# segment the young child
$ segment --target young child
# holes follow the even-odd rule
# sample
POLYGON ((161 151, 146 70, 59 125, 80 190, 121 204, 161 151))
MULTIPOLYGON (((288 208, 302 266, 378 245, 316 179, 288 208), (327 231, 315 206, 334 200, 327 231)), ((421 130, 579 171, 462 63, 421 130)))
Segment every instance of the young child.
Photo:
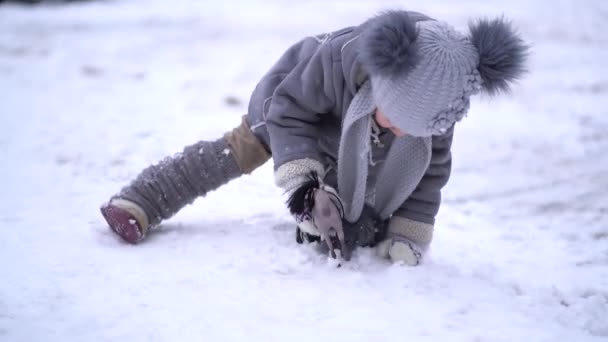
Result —
POLYGON ((388 11, 371 18, 360 25, 321 35, 305 38, 289 48, 260 81, 251 96, 248 112, 240 125, 215 141, 201 141, 185 148, 181 154, 168 158, 143 170, 137 178, 101 207, 101 211, 111 228, 127 242, 135 243, 143 239, 149 230, 201 196, 242 175, 250 173, 273 157, 275 183, 290 195, 289 207, 297 221, 297 242, 323 240, 346 244, 344 232, 350 234, 351 245, 377 245, 379 255, 410 265, 418 265, 431 242, 435 220, 441 201, 441 190, 449 179, 451 168, 451 146, 455 123, 463 118, 469 109, 469 97, 482 90, 491 95, 508 91, 510 83, 523 74, 528 48, 505 19, 479 20, 469 26, 469 35, 464 35, 445 23, 415 12, 388 11))

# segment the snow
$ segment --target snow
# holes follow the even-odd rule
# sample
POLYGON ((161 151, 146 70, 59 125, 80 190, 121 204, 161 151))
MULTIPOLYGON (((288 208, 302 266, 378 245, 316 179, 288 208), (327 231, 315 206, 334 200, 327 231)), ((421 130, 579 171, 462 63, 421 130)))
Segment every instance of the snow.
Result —
POLYGON ((529 74, 510 95, 493 101, 476 97, 469 115, 455 133, 453 176, 445 191, 431 252, 422 267, 409 268, 378 259, 370 248, 356 251, 351 262, 339 266, 311 246, 298 245, 280 192, 273 184, 271 163, 194 203, 152 233, 145 242, 134 247, 121 242, 108 230, 97 208, 146 166, 201 139, 215 139, 239 123, 255 83, 288 45, 304 36, 355 24, 382 9, 403 6, 402 2, 386 0, 298 1, 274 0, 218 2, 194 1, 127 0, 53 6, 0 5, 0 177, 3 187, 0 196, 0 341, 285 341, 335 340, 342 341, 396 340, 401 341, 608 341, 608 118, 608 19, 608 3, 601 1, 464 0, 455 5, 437 0, 417 2, 414 9, 448 21, 464 29, 469 18, 506 14, 534 46, 529 74))

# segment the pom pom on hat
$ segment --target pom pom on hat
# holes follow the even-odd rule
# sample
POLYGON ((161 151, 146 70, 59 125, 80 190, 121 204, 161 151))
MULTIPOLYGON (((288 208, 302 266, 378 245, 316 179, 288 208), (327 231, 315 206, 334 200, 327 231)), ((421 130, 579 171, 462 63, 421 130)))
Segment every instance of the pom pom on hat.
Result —
POLYGON ((525 64, 528 56, 529 48, 518 35, 513 28, 511 23, 503 18, 498 18, 493 20, 483 19, 479 19, 469 24, 470 36, 470 40, 479 52, 479 63, 478 70, 483 81, 483 90, 489 94, 493 95, 510 90, 510 83, 519 79, 525 72, 525 64))
POLYGON ((387 11, 369 20, 369 25, 361 37, 362 45, 366 48, 361 50, 361 60, 362 64, 370 74, 385 77, 399 76, 404 74, 415 66, 417 62, 417 53, 414 43, 418 35, 417 28, 415 23, 405 11, 387 11))

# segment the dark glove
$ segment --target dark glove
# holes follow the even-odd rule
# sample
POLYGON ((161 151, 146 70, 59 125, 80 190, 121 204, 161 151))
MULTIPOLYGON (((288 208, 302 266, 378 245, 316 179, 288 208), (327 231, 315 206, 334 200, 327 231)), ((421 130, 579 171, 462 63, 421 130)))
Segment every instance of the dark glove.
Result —
POLYGON ((372 247, 376 244, 384 239, 386 235, 389 220, 382 220, 373 208, 369 205, 365 205, 359 218, 356 222, 353 223, 343 220, 345 239, 345 243, 353 249, 357 247, 372 247))
MULTIPOLYGON (((352 223, 343 218, 344 242, 340 244, 337 237, 332 237, 332 244, 342 246, 341 251, 345 260, 349 260, 352 254, 352 251, 358 247, 372 247, 386 238, 389 219, 383 221, 372 207, 365 205, 359 218, 356 222, 352 223)), ((309 242, 316 241, 314 236, 301 231, 300 240, 309 242)))
MULTIPOLYGON (((343 220, 344 238, 344 247, 341 252, 345 260, 349 260, 355 247, 373 247, 378 243, 382 241, 386 238, 389 219, 383 221, 372 207, 365 205, 358 220, 353 223, 343 220)), ((320 236, 310 234, 302 230, 298 227, 296 230, 296 241, 301 244, 304 243, 321 242, 320 236)), ((333 246, 341 246, 340 242, 335 235, 332 239, 333 246)))

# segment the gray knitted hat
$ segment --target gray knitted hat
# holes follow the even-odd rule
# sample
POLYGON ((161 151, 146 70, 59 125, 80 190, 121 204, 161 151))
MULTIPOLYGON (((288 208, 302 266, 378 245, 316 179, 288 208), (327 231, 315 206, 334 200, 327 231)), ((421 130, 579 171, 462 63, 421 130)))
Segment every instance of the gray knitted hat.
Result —
POLYGON ((414 21, 406 11, 390 11, 371 19, 361 38, 361 64, 370 76, 374 100, 377 106, 395 126, 408 134, 421 137, 441 134, 464 117, 468 110, 470 96, 483 90, 492 95, 509 90, 509 83, 519 78, 523 72, 528 48, 504 19, 480 20, 469 25, 470 35, 466 36, 457 31, 446 23, 434 20, 414 21))

